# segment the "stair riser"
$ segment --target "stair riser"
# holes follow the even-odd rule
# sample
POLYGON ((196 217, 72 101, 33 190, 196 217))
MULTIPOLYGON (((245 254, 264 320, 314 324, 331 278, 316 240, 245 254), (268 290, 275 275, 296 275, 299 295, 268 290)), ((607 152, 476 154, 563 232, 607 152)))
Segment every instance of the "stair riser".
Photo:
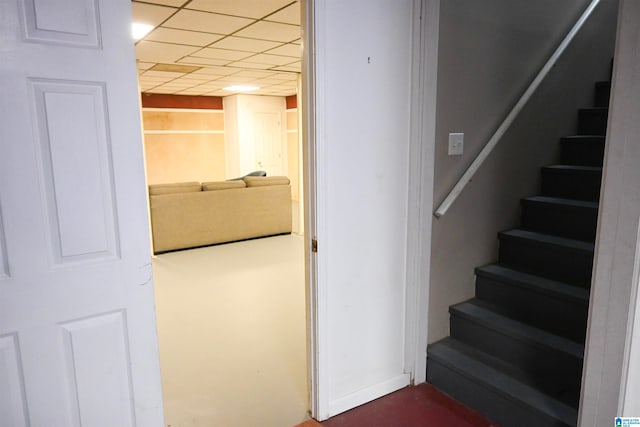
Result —
POLYGON ((542 174, 542 186, 541 191, 544 196, 556 197, 590 201, 598 201, 600 193, 601 174, 597 173, 559 172, 553 169, 547 169, 543 168, 541 172, 542 174))
POLYGON ((586 288, 590 287, 593 256, 593 252, 578 250, 552 245, 541 245, 526 239, 500 239, 499 258, 501 263, 532 274, 586 288))
POLYGON ((523 406, 515 402, 511 396, 506 395, 455 371, 437 361, 428 359, 427 381, 442 391, 465 405, 474 409, 495 423, 503 427, 569 427, 569 425, 537 411, 533 408, 523 406))
POLYGON ((611 83, 609 82, 598 82, 595 86, 595 99, 594 106, 597 107, 605 107, 605 108, 609 106, 611 83))
POLYGON ((538 232, 575 239, 589 241, 594 241, 596 232, 597 220, 597 210, 583 207, 557 205, 527 201, 525 200, 522 204, 523 208, 522 213, 522 224, 525 229, 538 232))
POLYGON ((579 111, 578 124, 578 134, 583 135, 605 135, 607 127, 607 117, 608 113, 607 109, 582 109, 579 111))
POLYGON ((525 287, 502 282, 488 277, 476 276, 476 297, 499 308, 501 314, 551 333, 579 342, 584 342, 585 338, 588 308, 587 302, 580 302, 544 293, 534 291, 525 287))
POLYGON ((561 140, 561 149, 560 164, 570 165, 593 166, 602 166, 604 154, 604 140, 593 140, 585 141, 568 138, 561 140))
POLYGON ((582 359, 563 352, 515 337, 506 334, 502 331, 497 331, 469 319, 456 316, 453 312, 450 319, 451 337, 484 352, 507 362, 521 370, 529 383, 542 388, 548 388, 552 383, 570 389, 579 388, 581 379, 582 365, 582 359))

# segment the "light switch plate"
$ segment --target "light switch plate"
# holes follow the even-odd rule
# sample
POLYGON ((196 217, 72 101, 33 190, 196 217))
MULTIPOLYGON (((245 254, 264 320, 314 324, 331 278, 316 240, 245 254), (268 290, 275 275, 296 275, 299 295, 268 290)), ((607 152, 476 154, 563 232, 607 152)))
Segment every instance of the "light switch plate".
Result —
POLYGON ((448 151, 448 155, 452 156, 455 155, 462 155, 464 150, 464 133, 450 133, 449 136, 448 151))

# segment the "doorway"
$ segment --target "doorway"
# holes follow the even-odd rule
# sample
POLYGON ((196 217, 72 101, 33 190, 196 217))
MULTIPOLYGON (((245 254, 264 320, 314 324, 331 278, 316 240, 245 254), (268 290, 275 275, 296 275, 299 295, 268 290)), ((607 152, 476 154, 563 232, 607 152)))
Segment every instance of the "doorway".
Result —
POLYGON ((304 245, 297 206, 301 199, 300 136, 296 98, 299 70, 300 35, 291 31, 299 26, 299 7, 297 1, 243 2, 194 2, 133 1, 134 19, 146 20, 156 28, 136 44, 143 101, 162 96, 183 101, 192 98, 217 98, 225 101, 212 108, 143 107, 148 175, 157 180, 222 181, 244 175, 255 169, 269 170, 268 175, 286 175, 290 178, 294 234, 161 254, 153 259, 166 425, 293 425, 305 420, 308 409, 306 353, 304 245), (266 138, 242 140, 243 118, 235 117, 237 132, 232 131, 227 99, 255 100, 259 98, 281 103, 281 110, 274 114, 258 109, 247 115, 256 133, 268 134, 266 138), (177 170, 171 167, 180 161, 220 163, 222 158, 225 170, 216 172, 204 165, 177 170), (234 86, 258 86, 252 93, 242 93, 224 88, 234 86), (196 148, 199 152, 180 150, 187 146, 196 148), (172 172, 162 177, 162 167, 172 172), (271 143, 267 150, 259 140, 271 143))

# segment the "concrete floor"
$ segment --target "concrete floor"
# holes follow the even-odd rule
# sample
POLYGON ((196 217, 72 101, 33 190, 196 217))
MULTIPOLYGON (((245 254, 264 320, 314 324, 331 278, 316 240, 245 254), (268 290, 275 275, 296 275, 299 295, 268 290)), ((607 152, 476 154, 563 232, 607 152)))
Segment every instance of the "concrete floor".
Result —
POLYGON ((163 254, 154 258, 153 264, 166 427, 285 427, 295 425, 307 419, 308 402, 307 387, 305 299, 303 237, 298 235, 287 235, 163 254))

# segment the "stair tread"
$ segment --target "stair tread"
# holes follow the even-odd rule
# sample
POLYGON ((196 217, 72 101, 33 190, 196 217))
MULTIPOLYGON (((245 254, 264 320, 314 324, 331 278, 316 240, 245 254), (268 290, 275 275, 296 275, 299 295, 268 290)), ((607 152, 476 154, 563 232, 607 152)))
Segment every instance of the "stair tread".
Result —
POLYGON ((497 264, 491 264, 486 266, 475 268, 476 274, 480 275, 513 285, 535 290, 540 293, 550 294, 556 296, 566 299, 570 299, 581 303, 588 304, 589 298, 589 290, 562 282, 549 279, 539 276, 519 271, 497 264))
POLYGON ((565 136, 560 139, 565 140, 578 140, 583 141, 588 140, 586 141, 600 142, 604 142, 606 136, 602 135, 568 135, 570 136, 565 136))
POLYGON ((592 166, 570 165, 557 164, 553 165, 544 166, 542 169, 558 171, 574 171, 583 172, 602 173, 602 167, 598 166, 592 166))
POLYGON ((609 109, 607 108, 609 107, 582 107, 584 108, 579 108, 579 111, 594 111, 601 112, 609 109))
POLYGON ((582 344, 528 325, 497 313, 478 300, 473 299, 468 301, 454 305, 450 307, 450 313, 467 319, 475 322, 481 325, 524 340, 565 353, 577 358, 583 358, 584 348, 582 344))
POLYGON ((542 203, 575 207, 579 207, 593 209, 598 209, 599 203, 596 202, 565 198, 545 196, 531 196, 522 200, 528 201, 542 203))
POLYGON ((467 376, 509 399, 533 408, 553 418, 560 420, 568 425, 575 425, 577 418, 577 410, 553 397, 542 392, 509 374, 504 367, 504 362, 476 350, 452 338, 447 338, 429 346, 428 358, 437 361, 455 371, 459 374, 467 376))
POLYGON ((499 236, 503 238, 528 239, 543 244, 568 247, 576 250, 593 252, 595 247, 594 243, 590 242, 573 239, 535 232, 519 229, 514 229, 506 231, 499 232, 499 236))

